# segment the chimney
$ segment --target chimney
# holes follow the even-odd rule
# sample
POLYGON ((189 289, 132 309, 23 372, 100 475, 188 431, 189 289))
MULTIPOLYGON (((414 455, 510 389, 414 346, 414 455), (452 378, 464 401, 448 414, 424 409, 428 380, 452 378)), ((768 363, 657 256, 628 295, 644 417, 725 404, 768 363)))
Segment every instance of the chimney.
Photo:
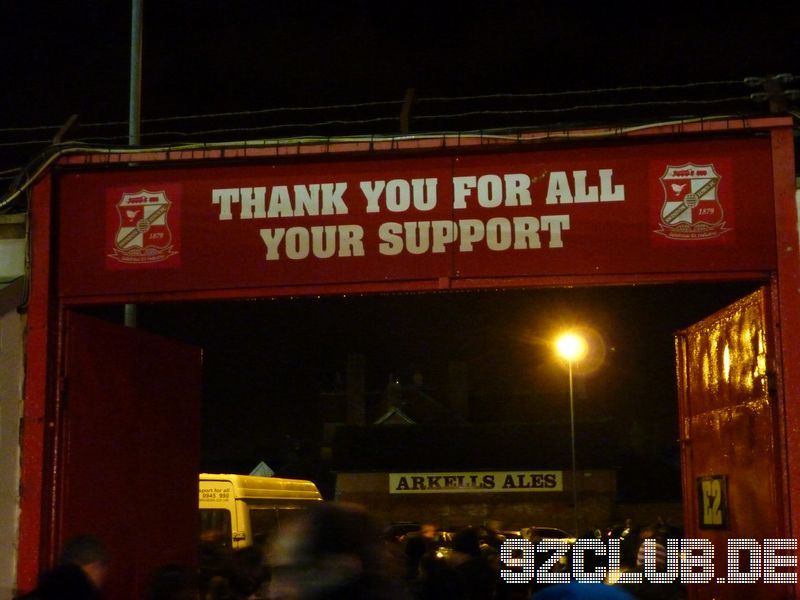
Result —
POLYGON ((447 400, 450 407, 453 411, 464 419, 468 421, 470 416, 469 393, 469 387, 466 364, 460 361, 452 361, 448 364, 447 381, 447 400))
POLYGON ((352 425, 363 425, 366 421, 365 398, 365 360, 363 355, 357 354, 351 354, 347 356, 346 377, 346 423, 352 425))

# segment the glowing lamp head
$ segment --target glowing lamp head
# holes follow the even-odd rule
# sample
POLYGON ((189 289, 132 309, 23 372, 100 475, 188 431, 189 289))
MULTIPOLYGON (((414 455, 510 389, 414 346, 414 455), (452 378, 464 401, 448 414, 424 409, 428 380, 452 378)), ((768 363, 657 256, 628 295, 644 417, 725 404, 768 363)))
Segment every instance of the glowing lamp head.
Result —
POLYGON ((560 335, 557 339, 555 344, 558 355, 567 360, 572 362, 577 361, 584 357, 587 352, 587 344, 584 338, 572 332, 560 335))

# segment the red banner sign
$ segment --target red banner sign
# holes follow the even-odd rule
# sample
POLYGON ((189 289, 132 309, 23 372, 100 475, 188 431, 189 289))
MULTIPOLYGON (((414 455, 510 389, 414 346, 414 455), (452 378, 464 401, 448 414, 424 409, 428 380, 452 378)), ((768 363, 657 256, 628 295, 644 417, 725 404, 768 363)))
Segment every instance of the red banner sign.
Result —
POLYGON ((767 139, 749 139, 636 144, 556 150, 499 151, 385 158, 378 154, 359 158, 323 157, 230 165, 184 164, 167 168, 136 168, 62 174, 58 185, 60 289, 65 296, 190 291, 375 282, 596 275, 690 273, 771 270, 775 265, 774 219, 770 147, 767 139))

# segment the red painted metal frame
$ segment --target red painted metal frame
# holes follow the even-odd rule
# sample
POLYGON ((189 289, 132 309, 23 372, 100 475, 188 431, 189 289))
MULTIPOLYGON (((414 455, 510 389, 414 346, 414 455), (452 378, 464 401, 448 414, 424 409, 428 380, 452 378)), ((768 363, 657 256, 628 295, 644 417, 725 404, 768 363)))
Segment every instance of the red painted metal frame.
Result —
POLYGON ((298 285, 278 287, 261 287, 179 292, 174 292, 89 296, 72 296, 61 299, 63 306, 157 302, 175 302, 182 301, 272 298, 306 296, 343 296, 388 293, 417 293, 497 289, 614 286, 653 284, 728 282, 767 282, 771 273, 764 271, 742 271, 733 273, 728 272, 681 273, 638 275, 531 277, 497 278, 482 278, 478 279, 464 278, 455 279, 447 278, 405 281, 320 285, 298 285))
POLYGON ((49 473, 55 466, 46 454, 48 432, 51 428, 47 408, 53 374, 48 360, 53 356, 51 341, 54 326, 51 278, 52 210, 52 178, 48 175, 36 185, 31 195, 30 233, 31 253, 36 259, 30 278, 30 301, 28 306, 26 344, 26 362, 23 425, 21 433, 22 448, 20 498, 21 515, 19 529, 17 587, 22 590, 29 590, 35 585, 45 549, 43 523, 47 523, 45 498, 49 473))
MULTIPOLYGON (((57 225, 51 219, 54 195, 51 173, 46 173, 36 184, 31 193, 31 225, 32 269, 26 352, 24 424, 22 439, 21 509, 18 557, 17 585, 22 591, 33 587, 39 569, 52 559, 54 550, 48 529, 55 499, 48 488, 55 479, 57 467, 50 442, 57 424, 51 419, 56 399, 55 380, 59 355, 56 345, 60 326, 58 315, 68 305, 154 301, 177 301, 297 295, 342 294, 517 287, 547 287, 746 280, 767 281, 775 274, 759 272, 685 273, 665 276, 555 277, 545 278, 417 281, 363 284, 355 286, 317 286, 224 290, 207 293, 164 293, 130 296, 87 297, 58 300, 53 277, 52 246, 57 225)), ((390 152, 420 150, 434 152, 455 147, 508 147, 520 143, 576 142, 615 138, 651 136, 660 140, 672 136, 759 130, 770 133, 772 142, 778 260, 777 293, 775 317, 782 376, 780 382, 785 419, 784 446, 791 536, 800 538, 800 345, 790 343, 800 337, 800 257, 795 199, 792 119, 784 117, 670 123, 639 128, 540 132, 507 136, 446 135, 431 137, 308 143, 293 141, 201 149, 164 149, 140 153, 118 150, 103 152, 82 152, 59 157, 58 165, 94 167, 133 162, 197 162, 287 156, 306 156, 342 153, 390 152)))
MULTIPOLYGON (((800 537, 800 344, 796 343, 800 335, 800 233, 798 221, 798 208, 795 197, 795 175, 787 165, 794 165, 794 143, 792 130, 787 128, 772 131, 772 147, 776 222, 778 226, 776 242, 778 255, 777 292, 775 315, 776 345, 780 360, 778 391, 785 420, 783 434, 786 467, 787 499, 790 523, 790 535, 794 538, 800 537)), ((795 588, 795 596, 800 598, 800 583, 795 588)))

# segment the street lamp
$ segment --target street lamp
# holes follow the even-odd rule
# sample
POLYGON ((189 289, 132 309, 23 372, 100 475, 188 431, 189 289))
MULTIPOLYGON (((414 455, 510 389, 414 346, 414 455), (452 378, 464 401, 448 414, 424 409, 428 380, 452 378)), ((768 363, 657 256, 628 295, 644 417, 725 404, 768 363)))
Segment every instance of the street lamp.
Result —
POLYGON ((569 377, 569 391, 571 438, 572 478, 574 516, 574 527, 575 537, 579 536, 578 525, 577 479, 575 440, 574 399, 573 372, 573 363, 576 363, 587 354, 587 344, 585 339, 580 335, 574 332, 567 332, 562 334, 556 339, 555 346, 557 354, 567 360, 569 377))

